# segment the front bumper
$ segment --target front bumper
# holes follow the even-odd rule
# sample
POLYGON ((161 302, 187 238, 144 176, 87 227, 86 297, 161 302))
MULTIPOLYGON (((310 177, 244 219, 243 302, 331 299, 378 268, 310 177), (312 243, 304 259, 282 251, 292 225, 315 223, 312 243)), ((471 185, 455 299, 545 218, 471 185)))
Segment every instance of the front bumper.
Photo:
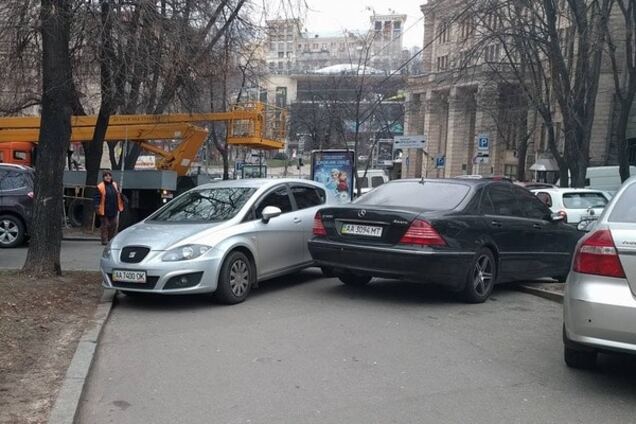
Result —
POLYGON ((571 272, 568 277, 564 297, 564 340, 566 344, 577 345, 584 348, 591 348, 599 350, 619 351, 636 354, 636 300, 626 280, 571 272))
POLYGON ((457 290, 463 289, 474 252, 448 252, 411 248, 367 246, 355 245, 316 238, 309 241, 308 247, 313 258, 318 265, 330 267, 342 270, 349 270, 379 277, 394 278, 410 281, 439 284, 457 290))
POLYGON ((166 252, 160 251, 150 251, 141 263, 126 263, 119 260, 120 251, 113 250, 110 258, 102 258, 100 262, 100 270, 102 275, 103 287, 128 291, 158 293, 163 294, 189 294, 214 292, 217 288, 219 269, 223 260, 222 252, 212 249, 202 256, 192 260, 173 262, 161 262, 161 256, 166 252), (147 283, 120 283, 111 281, 113 270, 138 271, 146 271, 147 283), (200 273, 200 279, 198 284, 183 288, 170 288, 166 286, 173 277, 186 276, 200 273))

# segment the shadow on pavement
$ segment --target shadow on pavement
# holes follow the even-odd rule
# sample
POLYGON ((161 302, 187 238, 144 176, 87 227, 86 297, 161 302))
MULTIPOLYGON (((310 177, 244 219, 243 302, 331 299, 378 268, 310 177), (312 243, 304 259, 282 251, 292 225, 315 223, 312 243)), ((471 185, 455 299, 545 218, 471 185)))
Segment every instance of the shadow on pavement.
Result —
MULTIPOLYGON (((233 306, 239 305, 225 305, 218 303, 212 294, 172 295, 166 295, 147 293, 143 293, 132 295, 128 295, 117 293, 117 307, 129 307, 144 310, 182 310, 202 308, 233 306)), ((292 287, 315 281, 323 277, 320 270, 316 268, 311 268, 296 273, 264 281, 260 283, 258 288, 253 288, 246 302, 253 301, 262 296, 266 296, 292 287)))

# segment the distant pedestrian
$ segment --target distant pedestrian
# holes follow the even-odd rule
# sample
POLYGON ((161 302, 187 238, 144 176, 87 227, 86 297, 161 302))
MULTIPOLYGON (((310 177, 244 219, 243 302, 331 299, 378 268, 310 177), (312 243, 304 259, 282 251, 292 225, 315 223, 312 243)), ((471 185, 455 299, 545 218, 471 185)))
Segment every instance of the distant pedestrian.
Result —
POLYGON ((117 183, 113 181, 112 174, 110 171, 105 171, 102 176, 103 180, 97 186, 98 191, 94 199, 94 205, 98 216, 100 220, 101 240, 102 245, 105 245, 116 235, 118 227, 119 215, 124 209, 124 199, 118 188, 117 183))

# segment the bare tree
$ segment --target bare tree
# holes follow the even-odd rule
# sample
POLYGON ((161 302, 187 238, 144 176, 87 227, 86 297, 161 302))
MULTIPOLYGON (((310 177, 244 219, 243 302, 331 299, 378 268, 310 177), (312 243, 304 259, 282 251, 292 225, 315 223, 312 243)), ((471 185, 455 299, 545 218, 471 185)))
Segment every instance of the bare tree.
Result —
POLYGON ((42 70, 43 83, 42 92, 42 122, 40 131, 39 148, 35 178, 35 196, 31 240, 23 271, 34 276, 61 275, 60 256, 62 233, 63 199, 63 182, 64 158, 70 142, 72 105, 72 73, 69 46, 69 34, 71 14, 71 2, 67 0, 41 0, 42 70))
POLYGON ((611 64, 615 93, 615 131, 616 155, 618 160, 621 179, 623 182, 630 177, 629 146, 627 140, 627 128, 634 101, 636 97, 636 0, 612 0, 612 15, 618 15, 618 20, 622 20, 622 25, 609 25, 610 20, 607 20, 605 28, 608 47, 608 54, 611 64))

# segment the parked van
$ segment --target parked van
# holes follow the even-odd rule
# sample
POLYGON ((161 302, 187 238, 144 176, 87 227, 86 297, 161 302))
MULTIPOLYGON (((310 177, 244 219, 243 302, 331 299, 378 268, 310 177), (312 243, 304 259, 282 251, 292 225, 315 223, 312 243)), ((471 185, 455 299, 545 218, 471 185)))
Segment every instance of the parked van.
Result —
POLYGON ((361 192, 362 194, 366 193, 372 189, 381 185, 389 181, 389 179, 384 169, 368 169, 365 176, 364 169, 357 171, 358 177, 359 182, 360 180, 361 192))
MULTIPOLYGON (((599 167, 587 167, 585 186, 587 188, 607 192, 613 195, 618 191, 622 184, 620 176, 619 167, 617 166, 603 166, 599 167)), ((636 166, 630 166, 630 176, 636 176, 636 166)), ((560 184, 557 180, 557 186, 560 184)))

